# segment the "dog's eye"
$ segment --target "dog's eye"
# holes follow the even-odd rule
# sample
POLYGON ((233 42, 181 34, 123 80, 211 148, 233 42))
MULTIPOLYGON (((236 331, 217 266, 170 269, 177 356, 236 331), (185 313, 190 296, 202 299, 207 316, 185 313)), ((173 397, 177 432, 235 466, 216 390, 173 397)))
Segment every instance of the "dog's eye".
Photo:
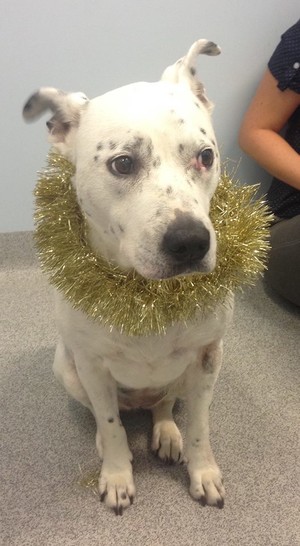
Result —
POLYGON ((110 164, 111 169, 113 173, 113 174, 128 175, 133 171, 133 161, 131 157, 130 156, 122 155, 124 156, 119 156, 112 160, 110 164))
POLYGON ((210 148, 206 148, 200 152, 198 156, 198 160, 204 167, 208 168, 212 166, 214 159, 214 153, 212 149, 210 148))

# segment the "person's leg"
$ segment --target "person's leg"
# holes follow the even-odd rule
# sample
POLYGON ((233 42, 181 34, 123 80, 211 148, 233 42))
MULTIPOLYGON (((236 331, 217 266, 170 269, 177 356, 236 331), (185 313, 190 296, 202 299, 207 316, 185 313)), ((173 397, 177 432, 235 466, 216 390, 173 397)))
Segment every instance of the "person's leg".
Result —
POLYGON ((268 266, 268 269, 265 274, 265 278, 271 287, 282 296, 299 307, 300 305, 300 214, 291 219, 280 221, 271 228, 271 249, 268 266))

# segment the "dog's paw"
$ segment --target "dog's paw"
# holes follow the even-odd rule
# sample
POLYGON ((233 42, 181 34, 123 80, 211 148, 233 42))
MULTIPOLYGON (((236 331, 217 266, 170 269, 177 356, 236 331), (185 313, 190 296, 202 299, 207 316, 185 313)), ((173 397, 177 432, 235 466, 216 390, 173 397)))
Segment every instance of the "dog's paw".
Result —
POLYGON ((222 509, 224 506, 225 489, 223 483, 222 475, 220 470, 217 465, 212 465, 190 471, 189 469, 191 482, 190 487, 190 493, 193 498, 198 501, 204 506, 206 505, 215 506, 222 509))
POLYGON ((181 434, 176 424, 172 421, 160 421, 154 425, 153 430, 152 443, 151 448, 161 460, 169 464, 183 462, 183 444, 181 434))
POLYGON ((132 504, 135 496, 135 487, 131 468, 118 471, 112 471, 108 465, 103 464, 99 480, 99 489, 100 501, 105 503, 107 507, 113 509, 116 515, 122 515, 124 510, 125 509, 132 504))

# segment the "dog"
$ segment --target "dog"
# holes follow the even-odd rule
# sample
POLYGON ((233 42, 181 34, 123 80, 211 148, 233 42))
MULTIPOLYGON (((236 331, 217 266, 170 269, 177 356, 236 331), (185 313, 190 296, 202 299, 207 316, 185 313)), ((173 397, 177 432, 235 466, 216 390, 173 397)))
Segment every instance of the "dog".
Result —
MULTIPOLYGON (((125 271, 133 269, 147 279, 164 279, 184 275, 213 272, 216 264, 216 235, 209 216, 210 202, 220 179, 220 159, 211 119, 212 105, 196 75, 196 59, 199 54, 216 55, 220 53, 219 46, 207 40, 197 40, 186 55, 164 71, 160 81, 152 83, 138 82, 116 89, 91 100, 83 93, 65 93, 54 88, 44 87, 32 95, 25 105, 23 112, 25 120, 33 120, 49 109, 53 114, 47 124, 50 142, 56 151, 70 161, 76 169, 73 181, 79 206, 87 222, 89 243, 96 253, 125 271)), ((201 504, 223 508, 225 493, 222 476, 211 449, 209 437, 209 408, 212 401, 214 386, 222 363, 223 337, 232 313, 232 302, 216 306, 213 312, 202 315, 187 325, 177 323, 167 328, 165 335, 129 336, 93 321, 81 311, 75 310, 62 294, 56 293, 56 310, 59 333, 53 368, 55 375, 70 395, 92 411, 97 425, 96 444, 102 464, 99 480, 99 498, 119 516, 133 501, 136 494, 132 469, 132 456, 120 417, 119 409, 150 408, 153 416, 152 450, 165 462, 186 462, 190 479, 190 495, 201 504), (182 437, 173 419, 172 410, 177 397, 186 398, 188 415, 186 449, 184 457, 182 437)))

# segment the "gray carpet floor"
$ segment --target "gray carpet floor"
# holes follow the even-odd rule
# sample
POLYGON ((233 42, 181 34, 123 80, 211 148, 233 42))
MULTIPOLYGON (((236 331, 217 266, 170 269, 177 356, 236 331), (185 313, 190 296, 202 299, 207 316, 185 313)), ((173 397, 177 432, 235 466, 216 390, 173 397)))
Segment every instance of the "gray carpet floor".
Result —
MULTIPOLYGON (((30 232, 0 235, 1 259, 0 269, 1 329, 1 407, 0 431, 1 445, 1 540, 2 545, 159 546, 224 546, 293 546, 300 545, 299 488, 300 470, 299 465, 300 311, 270 295, 261 281, 237 297, 234 322, 226 337, 224 365, 217 386, 211 412, 211 438, 216 457, 224 473, 227 495, 224 510, 200 507, 188 494, 188 478, 185 466, 164 466, 150 452, 151 421, 148 412, 125 414, 123 419, 133 453, 137 500, 121 517, 117 517, 101 504, 92 489, 83 487, 80 480, 97 471, 98 463, 94 442, 95 426, 93 418, 86 409, 70 399, 54 378, 51 369, 56 339, 51 290, 38 268, 34 255, 30 232)), ((178 404, 175 418, 183 431, 186 419, 184 404, 178 404)))

